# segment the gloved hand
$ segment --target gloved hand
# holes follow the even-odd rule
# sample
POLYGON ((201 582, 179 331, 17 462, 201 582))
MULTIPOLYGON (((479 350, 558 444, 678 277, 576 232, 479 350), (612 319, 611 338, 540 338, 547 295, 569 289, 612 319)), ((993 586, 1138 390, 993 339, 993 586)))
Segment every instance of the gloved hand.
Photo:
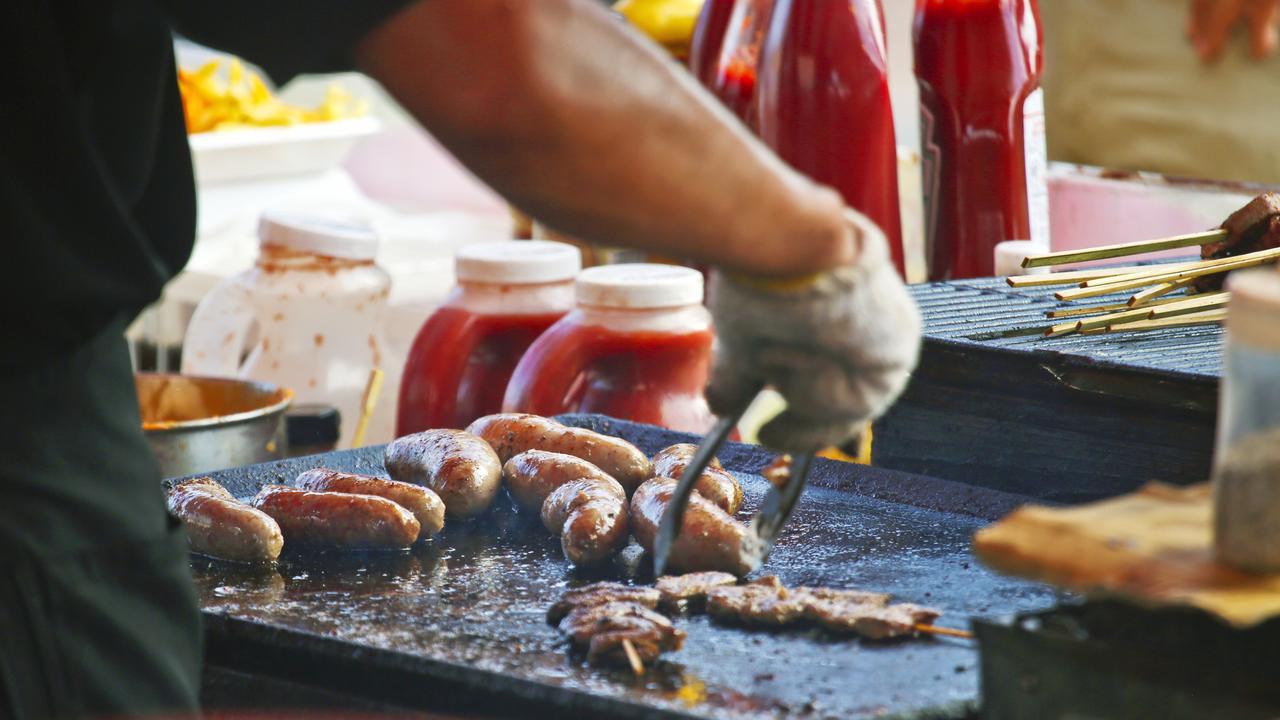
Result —
POLYGON ((1261 60, 1275 53, 1278 45, 1277 27, 1280 23, 1280 0, 1192 0, 1192 4, 1187 33, 1202 61, 1211 62, 1221 54, 1235 27, 1243 21, 1248 24, 1251 57, 1261 60))
POLYGON ((917 309, 891 262, 885 237, 872 221, 850 210, 847 220, 861 247, 854 263, 830 272, 796 280, 774 281, 736 276, 717 270, 712 274, 708 305, 715 319, 717 339, 715 364, 707 396, 713 411, 721 415, 739 414, 766 383, 782 393, 789 407, 760 430, 761 443, 785 452, 813 452, 858 437, 867 422, 880 416, 903 390, 918 359, 921 325, 917 309))

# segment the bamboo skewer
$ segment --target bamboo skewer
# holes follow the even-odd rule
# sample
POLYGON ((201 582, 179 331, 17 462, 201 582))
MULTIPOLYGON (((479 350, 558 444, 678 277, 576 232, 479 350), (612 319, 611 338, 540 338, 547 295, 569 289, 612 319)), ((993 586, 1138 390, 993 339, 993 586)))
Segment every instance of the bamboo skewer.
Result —
POLYGON ((1188 263, 1179 263, 1177 268, 1158 265, 1129 274, 1096 279, 1082 282, 1079 287, 1089 287, 1096 288, 1119 285, 1143 278, 1154 278, 1175 275, 1179 273, 1234 265, 1245 260, 1260 259, 1265 260, 1277 256, 1276 252, 1280 247, 1231 257, 1197 261, 1188 263))
POLYGON ((1165 298, 1143 303, 1135 303, 1131 305, 1132 297, 1129 302, 1101 305, 1051 310, 1046 312, 1046 317, 1052 319, 1099 314, 1132 309, 1139 305, 1147 307, 1153 307, 1165 304, 1185 301, 1185 297, 1165 298))
POLYGON ((1099 286, 1066 290, 1054 294, 1058 300, 1075 300, 1135 289, 1158 283, 1173 282, 1227 272, 1272 262, 1280 258, 1280 248, 1273 249, 1229 258, 1227 263, 1221 260, 1209 261, 1198 268, 1177 271, 1162 275, 1145 275, 1128 280, 1119 278, 1114 282, 1099 286))
POLYGON ((915 631, 928 634, 966 639, 972 639, 975 637, 973 633, 966 630, 923 624, 917 624, 912 627, 915 631))
POLYGON ((1164 271, 1182 269, 1196 263, 1189 261, 1156 265, 1133 265, 1117 266, 1075 271, 1068 271, 1037 275, 1010 276, 1005 279, 1009 286, 1016 288, 1075 284, 1086 281, 1120 276, 1157 268, 1164 271))
POLYGON ((378 402, 384 378, 384 372, 377 368, 373 368, 371 372, 361 400, 361 412, 353 436, 352 447, 357 448, 362 447, 374 412, 378 402))
POLYGON ((1085 250, 1050 253, 1028 256, 1022 263, 1022 268, 1033 268, 1137 255, 1165 250, 1198 246, 1225 239, 1229 233, 1225 230, 1217 229, 1209 231, 1158 239, 1096 247, 1085 250))
POLYGON ((1227 309, 1213 310, 1171 317, 1107 326, 1104 332, 1112 332, 1143 331, 1210 324, 1217 324, 1225 321, 1227 314, 1227 309))
POLYGON ((1135 294, 1129 299, 1128 303, 1134 305, 1139 305, 1149 303, 1155 298, 1159 298, 1185 288, 1194 283, 1195 279, 1185 279, 1185 280, 1161 283, 1135 294))
POLYGON ((641 659, 630 639, 623 638, 621 643, 631 669, 636 676, 643 676, 645 672, 645 668, 641 659))
POLYGON ((1151 309, 1149 313, 1149 319, 1157 319, 1177 316, 1224 308, 1229 304, 1230 292, 1225 291, 1195 297, 1178 302, 1151 309))

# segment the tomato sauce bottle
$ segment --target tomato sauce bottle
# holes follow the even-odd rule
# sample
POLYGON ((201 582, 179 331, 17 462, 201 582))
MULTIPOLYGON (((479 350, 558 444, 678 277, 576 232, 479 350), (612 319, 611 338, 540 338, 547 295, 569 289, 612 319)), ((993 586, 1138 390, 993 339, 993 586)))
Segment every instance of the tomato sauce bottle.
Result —
POLYGON ((994 273, 994 248, 1001 241, 1030 240, 1047 249, 1049 244, 1048 202, 1043 94, 1039 86, 1043 65, 1041 28, 1036 0, 917 0, 915 19, 915 68, 921 95, 922 158, 926 236, 930 280, 988 276, 994 273))
POLYGON ((500 411, 507 383, 520 358, 535 340, 573 307, 573 279, 581 267, 579 250, 563 243, 540 241, 511 241, 470 245, 459 250, 455 260, 457 284, 440 308, 426 321, 416 337, 407 360, 401 386, 396 434, 400 436, 433 428, 464 428, 478 417, 500 411))
POLYGON ((690 72, 707 88, 713 87, 719 59, 729 21, 735 5, 735 0, 706 0, 700 12, 691 43, 689 62, 690 72))
POLYGON ((905 275, 897 174, 897 151, 889 89, 883 12, 879 0, 777 0, 761 54, 757 76, 758 134, 788 163, 817 182, 838 189, 847 204, 875 221, 887 236, 898 273, 905 275))
POLYGON ((535 341, 517 367, 506 390, 503 411, 554 415, 574 412, 595 413, 697 433, 707 432, 715 421, 702 394, 708 379, 713 339, 711 317, 703 305, 703 277, 698 271, 678 266, 639 263, 596 267, 582 271, 575 284, 576 308, 535 341))
POLYGON ((755 93, 759 53, 774 5, 774 0, 737 0, 729 19, 716 68, 715 77, 710 89, 723 103, 749 127, 754 129, 756 117, 755 104, 755 93))

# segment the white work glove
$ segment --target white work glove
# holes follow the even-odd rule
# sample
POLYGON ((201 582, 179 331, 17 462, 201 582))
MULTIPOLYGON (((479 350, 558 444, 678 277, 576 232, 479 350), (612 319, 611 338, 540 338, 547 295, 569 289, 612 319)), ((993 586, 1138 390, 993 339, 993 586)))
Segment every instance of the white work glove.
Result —
POLYGON ((859 437, 868 422, 883 414, 903 390, 918 359, 921 325, 918 310, 890 261, 886 239, 877 226, 862 215, 849 211, 847 218, 860 240, 860 250, 854 264, 808 278, 781 282, 740 277, 717 270, 712 274, 708 305, 715 319, 717 339, 715 362, 707 396, 713 411, 722 416, 741 413, 763 385, 772 386, 786 398, 788 408, 759 431, 761 443, 780 451, 800 453, 817 451, 859 437))

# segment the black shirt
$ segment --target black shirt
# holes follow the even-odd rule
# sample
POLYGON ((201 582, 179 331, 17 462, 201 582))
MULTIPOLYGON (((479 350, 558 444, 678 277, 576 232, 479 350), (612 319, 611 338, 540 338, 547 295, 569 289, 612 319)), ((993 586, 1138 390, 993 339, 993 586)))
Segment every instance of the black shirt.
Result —
POLYGON ((159 297, 163 285, 186 264, 194 240, 195 195, 172 48, 172 31, 241 56, 263 67, 279 83, 301 72, 327 72, 351 68, 351 47, 369 30, 409 0, 0 0, 4 83, 0 83, 0 224, 5 250, 0 279, 0 374, 37 365, 78 347, 113 320, 133 315, 159 297))

